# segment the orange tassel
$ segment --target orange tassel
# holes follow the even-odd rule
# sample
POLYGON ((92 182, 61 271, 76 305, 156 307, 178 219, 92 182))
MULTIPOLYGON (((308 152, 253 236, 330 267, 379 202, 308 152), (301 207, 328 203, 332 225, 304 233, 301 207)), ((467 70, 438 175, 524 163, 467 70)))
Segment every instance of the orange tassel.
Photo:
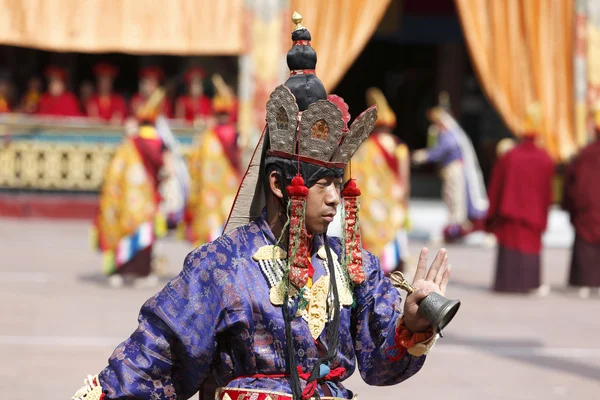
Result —
POLYGON ((290 198, 291 206, 290 213, 288 257, 293 257, 290 261, 290 268, 289 275, 290 283, 299 289, 303 288, 308 281, 309 275, 309 264, 310 256, 309 252, 311 236, 306 229, 304 218, 304 213, 306 202, 306 198, 308 194, 308 190, 301 175, 297 174, 292 180, 290 185, 287 188, 287 193, 290 198))

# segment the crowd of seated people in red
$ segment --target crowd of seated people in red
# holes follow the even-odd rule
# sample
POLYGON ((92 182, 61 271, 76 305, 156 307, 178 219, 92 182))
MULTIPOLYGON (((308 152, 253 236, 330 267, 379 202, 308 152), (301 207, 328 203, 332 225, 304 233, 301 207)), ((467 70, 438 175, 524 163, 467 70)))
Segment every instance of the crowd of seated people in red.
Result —
MULTIPOLYGON (((26 91, 18 104, 11 105, 9 99, 9 82, 5 79, 0 79, 0 113, 11 112, 27 113, 45 116, 68 117, 85 117, 112 124, 122 124, 127 117, 135 115, 137 110, 163 82, 164 74, 161 68, 154 66, 142 68, 139 72, 139 90, 131 98, 129 102, 122 96, 113 90, 113 84, 119 72, 117 67, 108 63, 99 63, 93 68, 96 79, 95 87, 82 86, 80 98, 66 89, 67 73, 65 69, 53 66, 46 68, 47 91, 42 92, 42 81, 38 78, 31 78, 26 91)), ((211 100, 204 92, 205 71, 199 67, 191 67, 185 72, 186 93, 174 99, 168 97, 162 104, 162 114, 166 117, 180 119, 192 124, 197 120, 205 119, 213 115, 211 100)), ((237 101, 231 116, 233 122, 237 121, 237 101)))

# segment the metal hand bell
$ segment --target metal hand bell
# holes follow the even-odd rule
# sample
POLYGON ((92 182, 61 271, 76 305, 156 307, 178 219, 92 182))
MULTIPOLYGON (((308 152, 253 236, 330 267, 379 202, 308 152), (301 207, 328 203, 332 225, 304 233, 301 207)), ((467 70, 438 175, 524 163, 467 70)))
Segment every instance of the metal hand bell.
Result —
MULTIPOLYGON (((434 329, 443 337, 442 331, 450 322, 454 317, 458 310, 461 304, 459 300, 450 300, 435 292, 432 292, 419 302, 419 313, 430 322, 434 329)), ((394 287, 405 290, 409 295, 417 291, 405 278, 402 272, 397 271, 390 274, 390 279, 394 287)))

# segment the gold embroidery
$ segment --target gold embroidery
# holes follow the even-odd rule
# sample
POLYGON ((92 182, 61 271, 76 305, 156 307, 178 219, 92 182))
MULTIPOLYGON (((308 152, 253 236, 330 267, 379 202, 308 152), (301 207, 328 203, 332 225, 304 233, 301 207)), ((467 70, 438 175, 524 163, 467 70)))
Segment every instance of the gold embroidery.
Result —
POLYGON ((252 255, 253 260, 258 261, 264 260, 265 261, 276 259, 287 259, 287 253, 282 249, 278 246, 268 245, 267 246, 263 246, 259 248, 253 256, 252 255))
POLYGON ((319 337, 323 330, 327 321, 327 299, 329 291, 330 279, 329 275, 324 275, 315 282, 311 290, 311 297, 308 308, 308 321, 309 329, 313 338, 315 340, 319 337))

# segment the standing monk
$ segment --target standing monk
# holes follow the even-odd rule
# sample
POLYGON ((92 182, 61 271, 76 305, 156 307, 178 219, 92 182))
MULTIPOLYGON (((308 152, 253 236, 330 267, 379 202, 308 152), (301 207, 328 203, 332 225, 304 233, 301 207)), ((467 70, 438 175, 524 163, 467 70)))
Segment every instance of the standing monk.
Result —
POLYGON ((186 232, 186 238, 196 245, 205 243, 213 240, 220 236, 237 192, 241 175, 240 152, 237 141, 238 135, 235 124, 231 120, 231 112, 233 105, 233 94, 218 75, 212 78, 217 92, 213 100, 213 109, 217 124, 201 133, 189 156, 188 167, 190 175, 190 192, 185 214, 186 232))
POLYGON ((384 271, 387 275, 396 269, 402 270, 402 266, 408 256, 408 242, 406 232, 408 220, 408 205, 410 186, 410 159, 408 147, 393 134, 396 123, 396 117, 382 92, 377 88, 370 88, 367 92, 367 104, 371 106, 376 105, 378 112, 375 128, 369 138, 360 148, 352 159, 351 170, 352 177, 356 179, 357 183, 366 188, 365 194, 361 196, 361 219, 362 241, 364 248, 380 258, 384 271))
POLYGON ((594 118, 595 122, 596 141, 584 148, 568 165, 564 174, 564 190, 562 207, 570 213, 571 221, 576 234, 572 252, 572 260, 569 278, 569 285, 579 287, 579 294, 583 299, 590 296, 591 288, 600 288, 600 267, 597 262, 600 258, 600 142, 597 140, 600 133, 600 107, 596 110, 594 118))
POLYGON ((196 67, 192 67, 186 72, 185 77, 188 88, 188 94, 180 96, 176 102, 176 118, 181 119, 185 119, 188 123, 193 124, 196 119, 204 120, 212 115, 212 108, 210 98, 204 94, 204 89, 202 80, 205 78, 205 72, 202 68, 196 67))
POLYGON ((449 221, 444 230, 444 239, 449 242, 459 239, 476 230, 483 229, 484 222, 488 207, 488 200, 479 163, 471 142, 466 134, 450 114, 447 95, 444 91, 440 96, 440 104, 428 111, 428 117, 437 129, 437 144, 430 149, 416 150, 413 156, 413 163, 418 164, 431 162, 439 164, 442 183, 442 196, 449 213, 449 221))
POLYGON ((418 313, 418 302, 430 292, 444 293, 450 274, 445 250, 441 250, 427 272, 427 249, 421 252, 414 285, 418 289, 403 302, 398 291, 384 275, 377 257, 360 248, 360 233, 355 230, 358 189, 352 180, 342 191, 344 167, 373 128, 377 110, 371 107, 347 129, 337 100, 329 99, 323 85, 315 74, 316 54, 310 43, 311 35, 305 28, 297 27, 292 36, 295 43, 287 58, 292 74, 285 84, 275 88, 267 105, 267 125, 241 186, 224 234, 216 240, 194 250, 187 256, 181 273, 142 306, 138 328, 113 353, 106 368, 97 375, 89 377, 73 399, 188 399, 195 395, 211 375, 219 387, 213 398, 217 400, 299 400, 317 398, 336 400, 357 398, 343 383, 358 369, 363 380, 369 385, 386 386, 402 383, 420 370, 437 336, 429 321, 418 313), (348 203, 345 221, 347 235, 344 243, 325 234, 341 201, 348 203))
POLYGON ((497 263, 494 290, 498 292, 516 292, 525 293, 537 288, 539 296, 547 294, 548 286, 541 286, 540 252, 542 247, 541 238, 546 228, 549 209, 552 201, 552 181, 554 173, 553 161, 546 151, 536 146, 535 139, 539 125, 539 112, 536 106, 529 108, 527 124, 521 142, 501 157, 492 170, 489 187, 490 207, 486 224, 487 230, 497 236, 498 246, 497 263))
MULTIPOLYGON (((159 87, 164 75, 162 69, 156 66, 150 66, 141 69, 140 71, 139 92, 135 93, 132 98, 130 104, 132 115, 137 115, 137 111, 159 87)), ((172 108, 168 98, 164 98, 159 111, 160 114, 167 118, 172 118, 172 108)))
POLYGON ((165 162, 165 147, 154 126, 154 122, 157 116, 157 110, 164 95, 159 88, 144 105, 138 108, 139 130, 131 137, 126 138, 117 150, 106 172, 100 195, 100 208, 95 223, 98 249, 103 253, 103 271, 109 278, 109 284, 114 287, 122 286, 125 278, 133 277, 135 286, 151 286, 158 283, 157 277, 151 274, 152 248, 155 241, 166 233, 166 219, 159 211, 160 198, 159 183, 163 174, 163 166, 165 162))
POLYGON ((46 74, 48 81, 48 92, 43 94, 40 99, 39 108, 37 112, 39 115, 60 116, 81 116, 77 97, 72 92, 66 91, 65 80, 66 82, 66 70, 56 67, 50 67, 46 70, 46 74))
POLYGON ((93 68, 97 79, 97 92, 88 101, 86 106, 88 117, 99 119, 114 124, 122 124, 127 112, 124 98, 120 95, 113 92, 113 84, 115 79, 118 74, 118 68, 112 64, 106 63, 99 63, 93 68))

